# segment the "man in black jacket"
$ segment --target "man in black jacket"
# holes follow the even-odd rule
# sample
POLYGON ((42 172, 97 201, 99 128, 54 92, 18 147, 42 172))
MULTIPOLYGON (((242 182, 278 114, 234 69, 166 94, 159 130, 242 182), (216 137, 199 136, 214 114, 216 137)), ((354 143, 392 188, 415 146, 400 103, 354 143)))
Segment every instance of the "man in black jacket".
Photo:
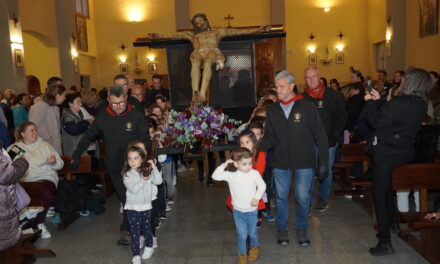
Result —
MULTIPOLYGON (((328 166, 328 171, 329 175, 319 184, 319 198, 314 210, 319 212, 323 212, 328 208, 329 204, 328 200, 330 195, 332 182, 332 168, 335 157, 336 150, 338 146, 340 138, 342 134, 347 121, 347 115, 343 101, 338 93, 332 89, 324 87, 320 80, 319 72, 317 68, 313 66, 305 68, 304 75, 307 86, 303 94, 305 99, 313 103, 317 108, 325 129, 328 141, 328 160, 325 162, 328 166)), ((319 159, 319 163, 323 164, 323 160, 319 159)), ((313 192, 313 184, 311 189, 313 192)))
MULTIPOLYGON (((293 172, 295 176, 296 220, 297 237, 298 243, 302 246, 308 246, 311 242, 307 234, 309 209, 311 200, 311 187, 316 161, 315 146, 318 146, 320 150, 328 148, 326 134, 321 119, 316 108, 311 102, 304 100, 302 94, 294 94, 295 78, 290 72, 282 71, 276 75, 276 90, 279 101, 268 107, 264 136, 260 145, 262 151, 267 151, 273 147, 273 174, 276 192, 277 222, 278 244, 283 245, 289 245, 287 221, 289 212, 288 200, 293 172)), ((320 158, 324 161, 320 169, 320 177, 328 176, 326 162, 328 158, 328 151, 320 151, 320 158)))
MULTIPOLYGON (((127 145, 130 141, 137 140, 143 141, 148 151, 151 147, 151 143, 145 118, 142 114, 134 110, 131 104, 127 103, 127 95, 121 86, 113 86, 108 88, 108 106, 99 112, 94 121, 89 127, 73 154, 73 158, 71 167, 74 171, 78 168, 80 155, 86 150, 89 144, 93 142, 102 134, 105 145, 105 164, 113 183, 118 197, 124 206, 126 197, 126 189, 123 183, 121 173, 124 162, 127 145)), ((123 237, 118 241, 118 245, 124 245, 129 244, 128 230, 128 222, 125 210, 123 211, 123 222, 121 226, 121 233, 123 237)))

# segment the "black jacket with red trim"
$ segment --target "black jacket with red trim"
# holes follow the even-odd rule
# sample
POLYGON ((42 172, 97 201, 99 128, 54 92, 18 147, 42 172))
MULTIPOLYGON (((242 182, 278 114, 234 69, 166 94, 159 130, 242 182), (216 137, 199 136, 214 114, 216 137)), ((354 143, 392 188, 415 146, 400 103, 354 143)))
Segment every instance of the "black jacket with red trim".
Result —
POLYGON ((313 98, 308 94, 304 91, 303 95, 305 99, 313 103, 317 108, 324 125, 327 136, 328 142, 329 147, 333 147, 339 140, 342 134, 346 124, 348 115, 347 114, 343 100, 337 92, 330 88, 325 88, 323 99, 313 98))
POLYGON ((83 138, 79 143, 77 148, 74 152, 73 156, 76 160, 86 150, 90 143, 96 140, 101 135, 103 136, 105 147, 105 162, 106 168, 110 171, 121 171, 124 161, 127 146, 130 141, 137 140, 143 141, 148 151, 151 146, 151 142, 146 121, 143 115, 138 111, 134 110, 131 104, 128 104, 126 110, 122 113, 118 115, 108 106, 100 111, 95 118, 94 122, 90 125, 83 138))
POLYGON ((324 151, 319 151, 319 158, 324 161, 322 166, 327 166, 328 156, 328 145, 326 136, 322 121, 316 108, 312 103, 304 99, 295 101, 287 120, 279 102, 270 105, 267 111, 264 136, 259 146, 261 150, 266 152, 273 148, 273 167, 285 170, 289 169, 293 170, 300 169, 315 168, 316 164, 315 146, 324 151))

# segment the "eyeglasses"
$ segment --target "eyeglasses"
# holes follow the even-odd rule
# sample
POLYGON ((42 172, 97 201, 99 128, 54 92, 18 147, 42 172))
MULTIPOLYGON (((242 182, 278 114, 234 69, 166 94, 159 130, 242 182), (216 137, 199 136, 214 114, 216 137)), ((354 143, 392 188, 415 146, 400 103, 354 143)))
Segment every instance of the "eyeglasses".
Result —
POLYGON ((305 76, 305 79, 311 79, 319 77, 319 75, 313 75, 309 76, 305 76))
POLYGON ((122 102, 110 102, 111 105, 116 107, 121 106, 125 104, 125 101, 120 101, 122 102))

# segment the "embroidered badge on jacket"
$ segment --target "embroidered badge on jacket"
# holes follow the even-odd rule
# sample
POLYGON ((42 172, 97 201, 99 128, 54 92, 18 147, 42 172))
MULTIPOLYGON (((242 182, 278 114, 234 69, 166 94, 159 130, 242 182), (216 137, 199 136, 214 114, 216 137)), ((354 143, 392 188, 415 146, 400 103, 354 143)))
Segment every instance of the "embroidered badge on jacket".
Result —
POLYGON ((131 132, 132 130, 132 124, 133 123, 129 122, 127 123, 126 124, 126 131, 131 132))
POLYGON ((300 122, 301 116, 301 114, 299 113, 295 113, 294 116, 294 122, 300 122))

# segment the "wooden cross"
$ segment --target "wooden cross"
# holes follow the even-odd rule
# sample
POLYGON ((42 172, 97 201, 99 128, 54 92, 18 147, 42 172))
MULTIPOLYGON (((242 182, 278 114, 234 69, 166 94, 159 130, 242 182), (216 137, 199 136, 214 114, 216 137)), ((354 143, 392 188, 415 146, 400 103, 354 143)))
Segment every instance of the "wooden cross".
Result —
POLYGON ((232 17, 229 13, 228 16, 223 18, 226 20, 228 20, 228 24, 227 28, 231 28, 232 27, 230 23, 232 19, 234 19, 234 17, 232 17))

